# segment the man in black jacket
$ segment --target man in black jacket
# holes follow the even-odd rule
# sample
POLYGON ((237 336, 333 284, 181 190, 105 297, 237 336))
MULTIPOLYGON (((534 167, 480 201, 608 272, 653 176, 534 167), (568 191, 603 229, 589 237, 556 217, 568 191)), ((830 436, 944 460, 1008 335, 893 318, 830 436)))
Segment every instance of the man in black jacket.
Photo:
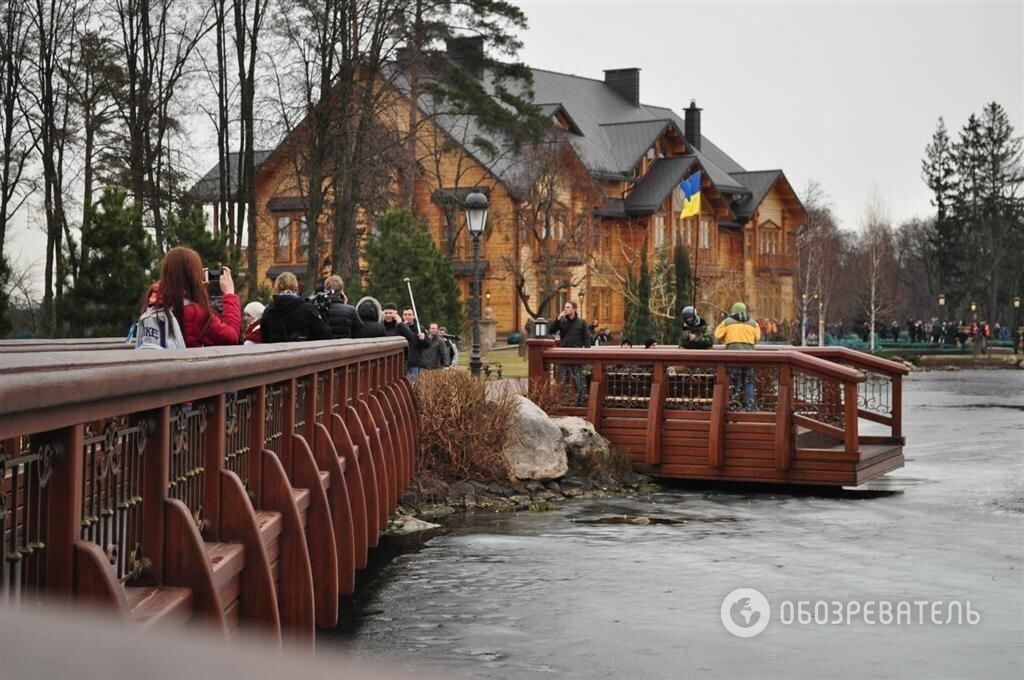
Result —
POLYGON ((266 343, 330 339, 331 335, 330 329, 319 313, 314 305, 299 296, 297 279, 293 274, 286 272, 277 277, 274 288, 275 294, 270 304, 265 308, 261 323, 262 341, 266 343))
POLYGON ((347 303, 343 288, 343 279, 337 275, 331 275, 324 281, 324 292, 330 300, 327 322, 330 328, 332 338, 337 339, 354 338, 362 329, 363 323, 359 316, 355 307, 347 303))
POLYGON ((408 341, 409 348, 406 365, 406 375, 414 384, 420 370, 420 351, 428 346, 425 335, 416 323, 415 327, 419 332, 414 332, 413 322, 416 322, 411 308, 407 308, 407 316, 410 321, 406 321, 398 317, 396 304, 386 303, 383 308, 384 320, 384 336, 391 336, 400 335, 408 341))
MULTIPOLYGON (((591 344, 590 328, 585 321, 578 315, 576 302, 568 301, 556 322, 555 326, 560 338, 560 347, 567 348, 589 348, 591 344)), ((568 385, 570 377, 575 384, 577 395, 577 405, 584 405, 586 401, 586 389, 582 364, 561 364, 558 369, 562 385, 568 385)))

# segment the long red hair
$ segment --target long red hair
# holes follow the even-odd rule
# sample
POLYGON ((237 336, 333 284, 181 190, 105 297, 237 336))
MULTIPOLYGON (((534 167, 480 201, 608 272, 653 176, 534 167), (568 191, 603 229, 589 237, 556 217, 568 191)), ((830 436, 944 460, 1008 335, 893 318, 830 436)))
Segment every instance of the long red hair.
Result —
POLYGON ((180 323, 184 323, 184 303, 186 299, 203 309, 207 314, 200 333, 204 335, 212 320, 212 315, 208 291, 203 279, 203 267, 198 253, 190 248, 176 247, 166 253, 161 263, 159 286, 159 302, 165 309, 170 309, 180 323))

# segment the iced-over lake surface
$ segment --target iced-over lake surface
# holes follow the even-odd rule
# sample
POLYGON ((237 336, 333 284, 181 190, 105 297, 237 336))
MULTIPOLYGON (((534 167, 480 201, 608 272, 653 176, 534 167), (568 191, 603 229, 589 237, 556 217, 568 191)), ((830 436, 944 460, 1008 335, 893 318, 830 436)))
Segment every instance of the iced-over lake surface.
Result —
POLYGON ((398 557, 381 570, 342 630, 321 635, 320 646, 342 646, 358 657, 386 658, 446 677, 529 678, 1024 678, 1024 371, 965 371, 913 374, 904 383, 905 468, 854 492, 793 495, 732 488, 675 489, 646 499, 567 502, 553 512, 471 516, 418 550, 398 557), (934 625, 928 609, 924 625, 909 625, 782 625, 777 618, 783 600, 870 601, 969 601, 982 620, 976 625, 934 625), (759 589, 772 605, 772 621, 764 632, 750 639, 735 638, 724 629, 719 612, 724 596, 739 586, 759 589), (620 516, 686 520, 671 524, 592 524, 585 521, 620 516))

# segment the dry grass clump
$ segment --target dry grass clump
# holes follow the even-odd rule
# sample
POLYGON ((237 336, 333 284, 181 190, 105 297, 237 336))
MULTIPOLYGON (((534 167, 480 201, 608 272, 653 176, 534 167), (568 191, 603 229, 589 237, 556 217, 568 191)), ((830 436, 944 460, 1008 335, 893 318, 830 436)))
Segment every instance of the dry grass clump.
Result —
POLYGON ((570 404, 575 404, 575 391, 571 386, 549 380, 547 376, 530 379, 525 386, 525 392, 520 385, 520 393, 534 403, 542 410, 549 415, 555 414, 560 408, 570 404))
POLYGON ((606 452, 595 449, 589 450, 585 456, 572 456, 569 461, 571 474, 596 481, 622 480, 632 469, 630 453, 613 445, 606 452))
POLYGON ((497 393, 489 400, 486 393, 486 382, 475 378, 466 372, 454 370, 421 371, 414 388, 418 409, 420 435, 417 470, 455 481, 472 479, 485 482, 508 482, 513 474, 504 454, 505 447, 512 441, 517 406, 510 392, 497 393))

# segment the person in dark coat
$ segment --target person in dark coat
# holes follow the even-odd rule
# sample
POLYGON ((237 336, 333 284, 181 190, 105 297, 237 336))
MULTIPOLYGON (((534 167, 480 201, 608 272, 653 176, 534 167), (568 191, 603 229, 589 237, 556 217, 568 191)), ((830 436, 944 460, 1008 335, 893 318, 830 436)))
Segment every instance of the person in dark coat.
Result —
POLYGON ((266 343, 331 339, 331 330, 314 305, 299 296, 297 279, 293 274, 286 272, 277 277, 275 284, 275 294, 269 305, 265 308, 261 322, 262 341, 266 343))
POLYGON ((392 303, 385 303, 383 310, 384 320, 383 324, 385 336, 391 336, 400 335, 408 340, 409 348, 406 364, 406 375, 409 380, 414 383, 420 370, 420 351, 427 346, 426 337, 416 322, 411 308, 407 309, 408 321, 404 318, 399 318, 396 305, 392 303), (414 332, 413 322, 419 333, 414 332))
POLYGON ((361 330, 352 337, 358 338, 370 338, 383 337, 385 334, 380 307, 378 302, 373 298, 369 297, 365 297, 358 302, 356 306, 357 312, 362 324, 361 330))
POLYGON ((444 368, 450 365, 448 350, 443 337, 440 335, 438 323, 431 323, 428 328, 428 333, 426 338, 428 345, 420 354, 420 368, 427 370, 444 368))
MULTIPOLYGON (((560 341, 559 346, 565 348, 587 348, 591 346, 590 328, 584 319, 578 315, 577 304, 573 301, 567 301, 556 322, 555 329, 559 335, 560 341)), ((584 405, 586 401, 586 386, 583 373, 583 366, 579 364, 560 364, 559 373, 562 384, 568 386, 571 379, 575 384, 577 395, 577 405, 584 405)))
POLYGON ((680 347, 687 349, 710 349, 713 345, 714 341, 705 321, 701 319, 694 306, 685 306, 682 312, 680 347))
POLYGON ((324 292, 330 300, 327 322, 330 328, 332 338, 339 339, 354 338, 362 329, 363 324, 354 306, 348 304, 343 289, 343 279, 337 275, 331 275, 324 281, 324 292))

